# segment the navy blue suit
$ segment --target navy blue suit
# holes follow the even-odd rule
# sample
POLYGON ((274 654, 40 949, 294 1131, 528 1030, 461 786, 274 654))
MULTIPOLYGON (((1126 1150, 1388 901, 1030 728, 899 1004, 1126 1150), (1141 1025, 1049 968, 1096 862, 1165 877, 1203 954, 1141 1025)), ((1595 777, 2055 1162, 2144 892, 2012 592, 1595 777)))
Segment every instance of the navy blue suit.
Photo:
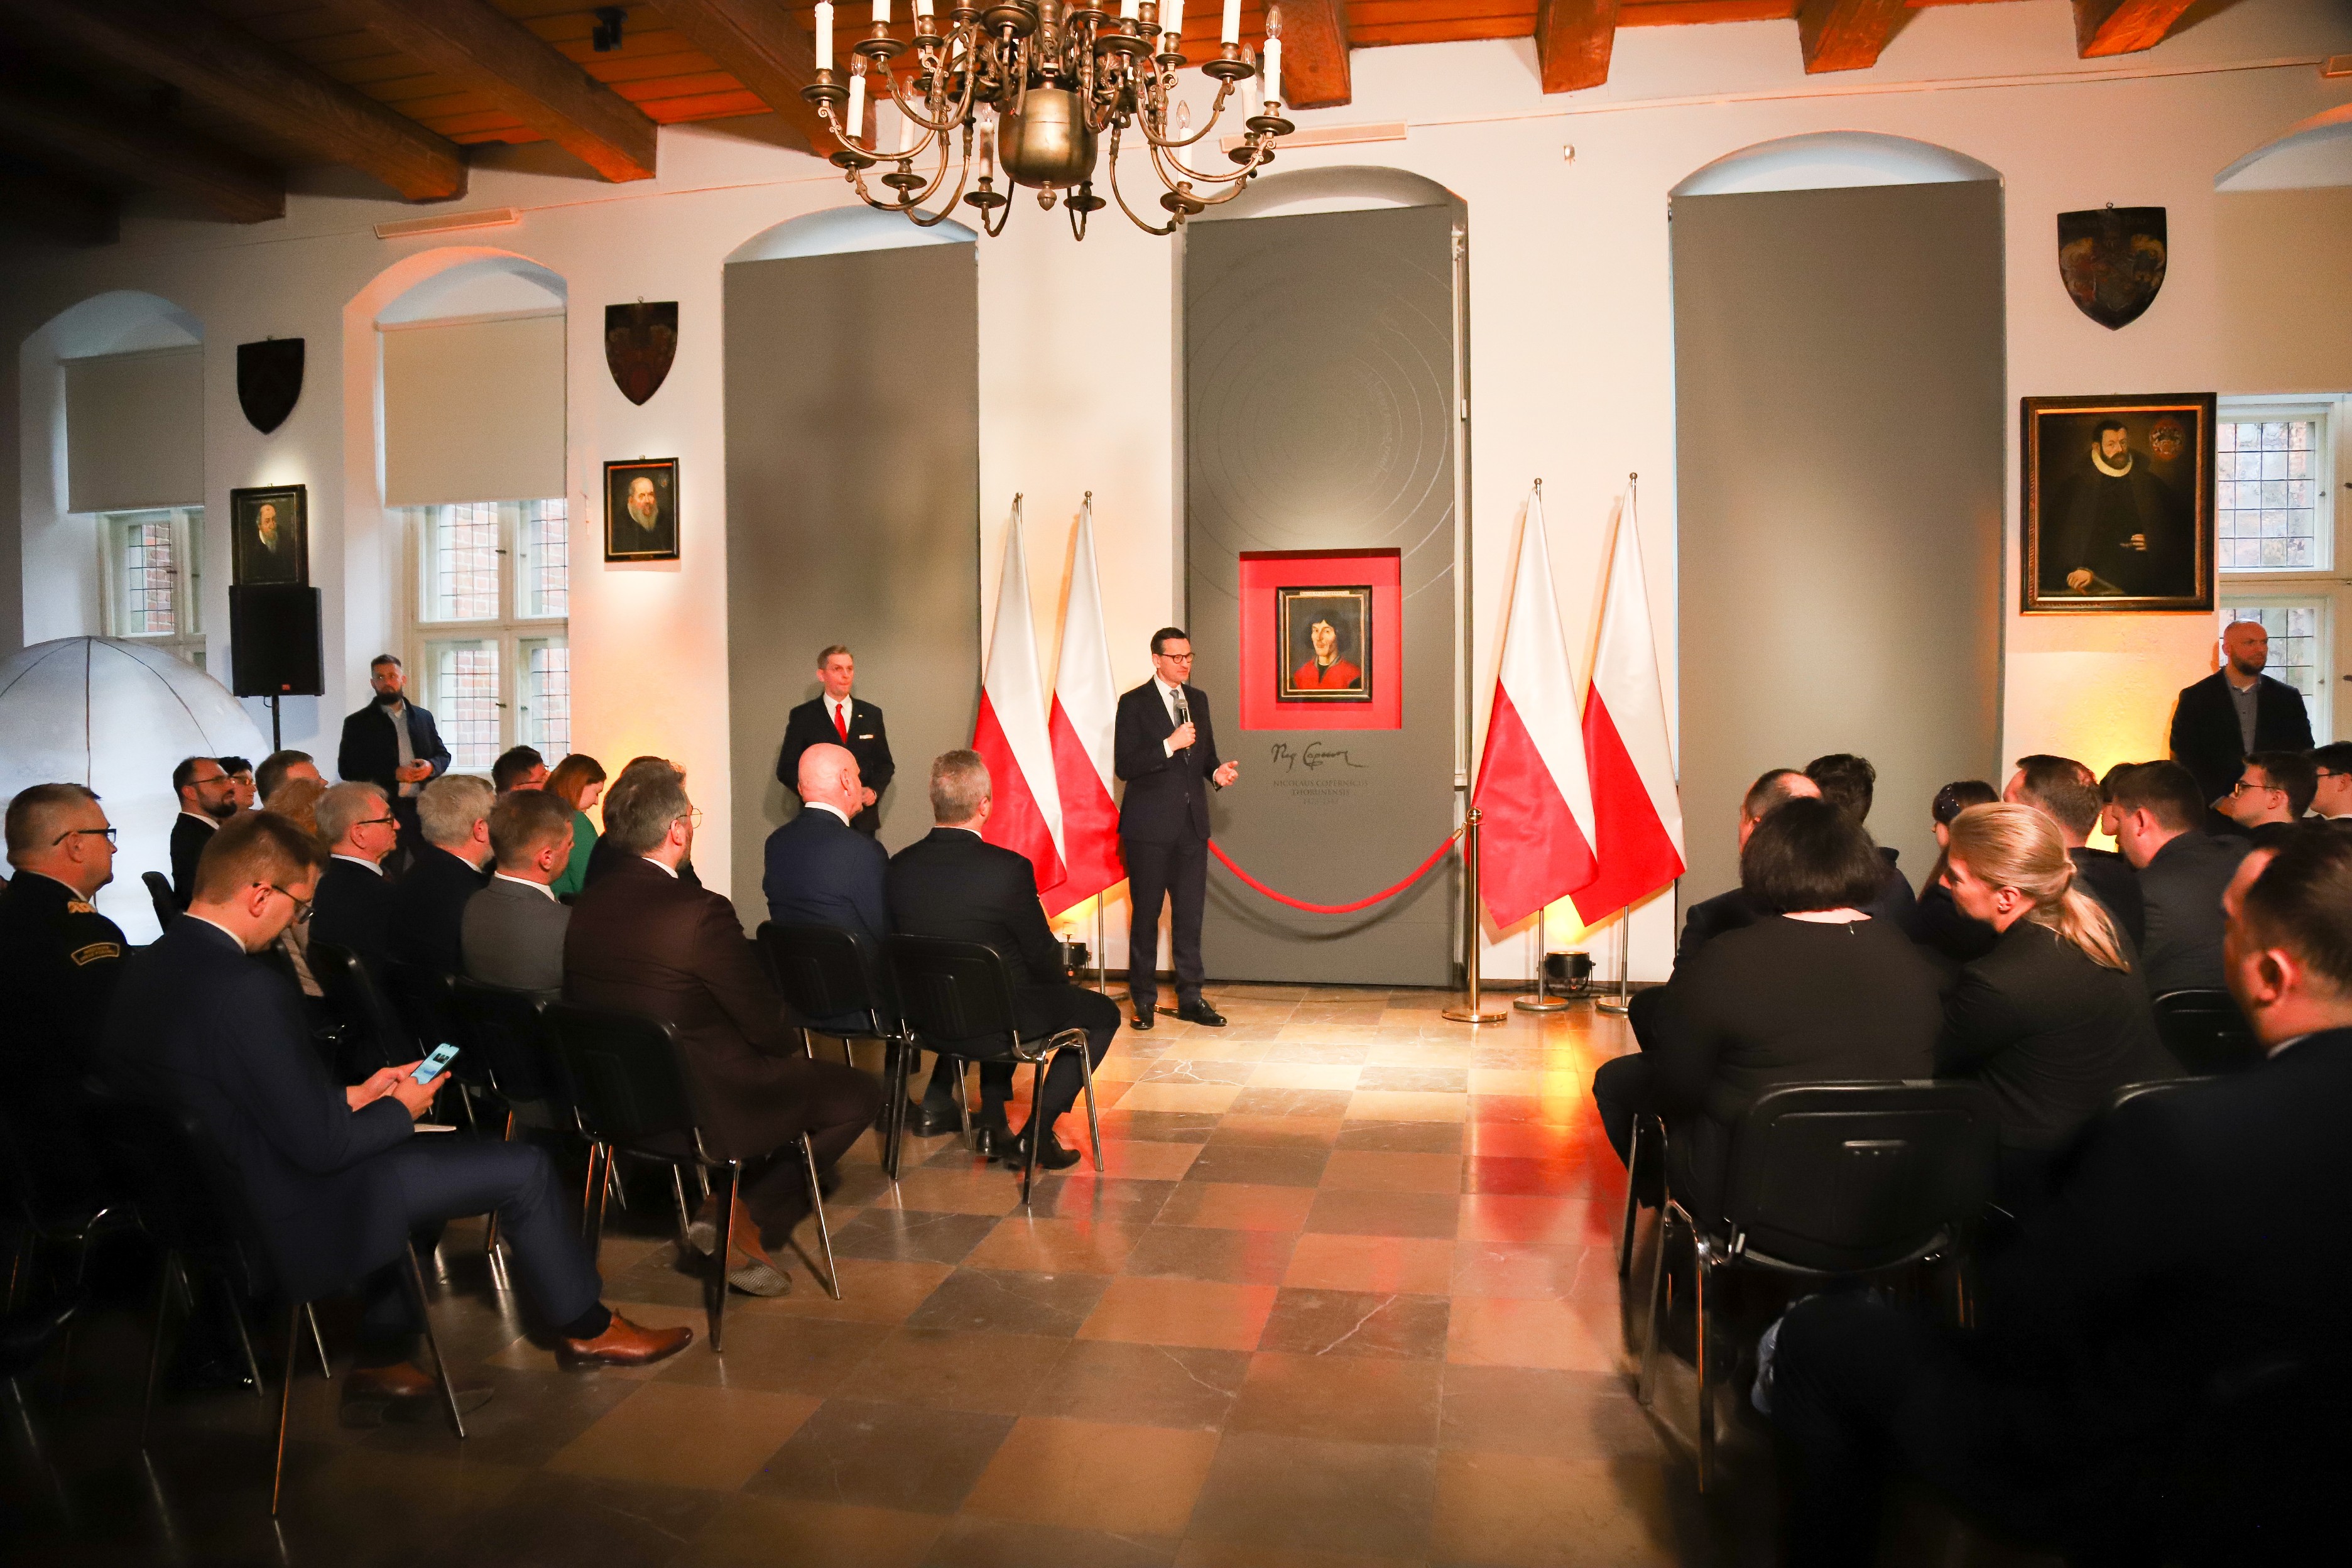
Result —
MULTIPOLYGON (((877 841, 822 807, 804 806, 792 821, 775 829, 766 841, 763 887, 772 920, 777 923, 818 925, 853 931, 865 938, 877 958, 889 926, 885 887, 889 857, 877 841)), ((866 1029, 868 1021, 857 1015, 810 1021, 827 1032, 866 1029)))
POLYGON ((1220 765, 1205 692, 1188 684, 1181 688, 1187 714, 1196 729, 1193 745, 1171 754, 1164 745, 1177 726, 1154 679, 1122 694, 1115 714, 1114 770, 1126 785, 1119 817, 1121 845, 1130 886, 1129 994, 1138 1016, 1149 1018, 1156 1004, 1158 924, 1163 901, 1171 910, 1171 953, 1180 1005, 1199 1002, 1205 973, 1201 946, 1211 827, 1207 796, 1211 778, 1220 765))

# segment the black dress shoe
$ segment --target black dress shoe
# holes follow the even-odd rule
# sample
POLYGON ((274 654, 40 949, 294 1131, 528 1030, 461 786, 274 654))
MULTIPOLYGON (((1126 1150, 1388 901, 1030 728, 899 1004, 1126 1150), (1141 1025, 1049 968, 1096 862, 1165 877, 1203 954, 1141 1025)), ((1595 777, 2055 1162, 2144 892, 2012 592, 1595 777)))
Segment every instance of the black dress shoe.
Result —
POLYGON ((1134 1014, 1129 1020, 1129 1026, 1136 1031, 1150 1031, 1155 1026, 1154 1010, 1145 1009, 1134 1014))
POLYGON ((1005 1159, 1015 1148, 1017 1141, 1006 1123, 999 1122, 992 1125, 982 1125, 974 1131, 978 1155, 984 1160, 1005 1159))
MULTIPOLYGON (((1082 1157, 1078 1152, 1061 1145, 1049 1131, 1044 1144, 1036 1151, 1035 1166, 1040 1171, 1059 1171, 1076 1164, 1082 1157)), ((1028 1162, 1028 1135, 1024 1133, 1009 1141, 1002 1161, 1008 1168, 1020 1169, 1028 1162)))
POLYGON ((925 1105, 910 1104, 907 1111, 907 1129, 913 1136, 929 1138, 961 1130, 961 1114, 953 1105, 936 1111, 925 1105))
POLYGON ((1197 998, 1190 1002, 1180 1004, 1175 1015, 1181 1020, 1209 1027, 1223 1027, 1228 1020, 1208 1005, 1204 999, 1197 998))

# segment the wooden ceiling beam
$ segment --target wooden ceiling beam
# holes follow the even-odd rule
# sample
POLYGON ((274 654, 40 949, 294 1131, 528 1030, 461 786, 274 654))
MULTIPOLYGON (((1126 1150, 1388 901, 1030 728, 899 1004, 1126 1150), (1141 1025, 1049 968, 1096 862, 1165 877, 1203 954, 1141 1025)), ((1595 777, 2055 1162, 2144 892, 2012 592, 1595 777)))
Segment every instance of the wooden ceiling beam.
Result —
POLYGON ((2190 7, 2194 0, 2073 0, 2079 58, 2089 58, 2143 51, 2164 40, 2173 26, 2190 7))
POLYGON ((1534 34, 1543 92, 1549 95, 1604 85, 1608 78, 1620 10, 1619 0, 1538 0, 1534 34))
POLYGON ((74 246, 88 247, 113 243, 119 237, 119 205, 112 194, 46 173, 0 166, 0 225, 74 246))
POLYGON ((816 68, 813 37, 793 20, 782 0, 655 0, 659 12, 687 40, 732 76, 808 141, 813 152, 827 156, 838 144, 814 107, 801 96, 803 88, 814 83, 816 68))
POLYGON ((1344 106, 1351 102, 1350 39, 1346 0, 1281 0, 1282 86, 1285 109, 1311 109, 1344 106))
POLYGON ((1867 68, 1875 65, 1883 49, 1912 14, 1906 0, 1802 0, 1798 11, 1801 44, 1807 74, 1867 68))
POLYGON ((604 179, 616 183, 654 177, 658 131, 656 122, 533 31, 484 0, 336 0, 341 10, 428 68, 483 94, 502 109, 580 158, 604 179))
POLYGON ((0 132, 17 143, 129 183, 191 198, 228 222, 257 223, 284 216, 287 187, 282 173, 238 152, 219 145, 159 118, 106 102, 86 91, 66 91, 44 82, 0 79, 0 132))
POLYGON ((304 62, 222 21, 201 6, 180 0, 0 0, 0 8, 169 84, 236 119, 375 178, 413 202, 460 196, 467 189, 467 170, 461 148, 304 62))

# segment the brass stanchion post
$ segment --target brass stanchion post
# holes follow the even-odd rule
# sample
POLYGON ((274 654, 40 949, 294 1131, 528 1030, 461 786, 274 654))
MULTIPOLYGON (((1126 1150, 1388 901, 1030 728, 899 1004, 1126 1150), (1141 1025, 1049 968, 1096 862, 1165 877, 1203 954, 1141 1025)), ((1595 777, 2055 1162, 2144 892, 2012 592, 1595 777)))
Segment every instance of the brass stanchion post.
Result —
POLYGON ((1478 837, 1482 813, 1473 805, 1465 813, 1463 850, 1465 871, 1465 994, 1460 1006, 1444 1010, 1442 1016, 1450 1020, 1478 1025, 1500 1023, 1508 1019, 1506 1011, 1482 1011, 1479 963, 1480 941, 1478 837))

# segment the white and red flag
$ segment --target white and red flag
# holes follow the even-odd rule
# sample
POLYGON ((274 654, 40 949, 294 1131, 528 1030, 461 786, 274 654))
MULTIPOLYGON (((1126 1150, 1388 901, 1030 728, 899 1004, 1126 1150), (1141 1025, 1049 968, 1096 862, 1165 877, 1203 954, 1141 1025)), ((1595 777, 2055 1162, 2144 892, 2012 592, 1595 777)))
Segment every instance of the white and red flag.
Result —
POLYGON ((1014 849, 1032 860, 1040 889, 1051 889, 1065 879, 1060 846, 1060 812, 1023 552, 1021 502, 1016 495, 1010 525, 972 747, 988 764, 994 805, 981 836, 988 842, 1014 849))
POLYGON ((1118 810, 1113 795, 1113 753, 1118 696, 1106 637, 1091 522, 1090 492, 1079 522, 1072 573, 1065 606, 1057 671, 1049 720, 1051 749, 1059 800, 1065 879, 1044 892, 1047 915, 1056 915, 1118 884, 1126 876, 1118 832, 1118 810))
POLYGON ((1495 922, 1505 928, 1583 887, 1592 875, 1593 799, 1588 777, 1585 744, 1577 722, 1578 691, 1554 594, 1538 489, 1528 502, 1515 571, 1502 655, 1473 802, 1482 813, 1479 891, 1495 922))
POLYGON ((1597 868, 1591 880, 1573 894, 1578 914, 1588 926, 1672 884, 1685 869, 1682 820, 1671 738, 1643 566, 1633 493, 1629 489, 1618 507, 1592 679, 1583 710, 1583 737, 1591 783, 1597 868))

